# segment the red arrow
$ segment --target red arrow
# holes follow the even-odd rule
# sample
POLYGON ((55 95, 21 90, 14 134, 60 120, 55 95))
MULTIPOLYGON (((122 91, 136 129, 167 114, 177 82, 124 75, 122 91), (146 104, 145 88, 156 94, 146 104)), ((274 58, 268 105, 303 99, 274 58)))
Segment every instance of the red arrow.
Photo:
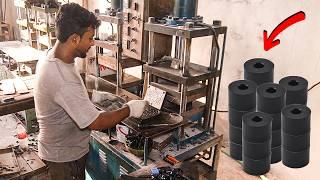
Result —
POLYGON ((289 17, 279 24, 272 32, 269 37, 267 35, 267 31, 265 30, 263 31, 264 43, 264 50, 267 51, 274 47, 275 46, 280 44, 280 40, 278 39, 274 40, 276 37, 278 35, 284 30, 290 26, 296 23, 305 19, 305 13, 302 11, 299 12, 289 17))

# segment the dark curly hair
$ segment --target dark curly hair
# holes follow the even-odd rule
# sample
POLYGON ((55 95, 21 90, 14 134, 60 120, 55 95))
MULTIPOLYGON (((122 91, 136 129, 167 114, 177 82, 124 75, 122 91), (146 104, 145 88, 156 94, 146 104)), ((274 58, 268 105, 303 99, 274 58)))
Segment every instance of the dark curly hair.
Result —
POLYGON ((66 42, 70 35, 74 34, 75 33, 82 37, 82 35, 86 32, 88 27, 91 27, 95 29, 100 25, 100 22, 93 13, 82 7, 78 4, 74 3, 69 3, 61 6, 57 15, 56 22, 56 32, 58 40, 63 43, 66 42))

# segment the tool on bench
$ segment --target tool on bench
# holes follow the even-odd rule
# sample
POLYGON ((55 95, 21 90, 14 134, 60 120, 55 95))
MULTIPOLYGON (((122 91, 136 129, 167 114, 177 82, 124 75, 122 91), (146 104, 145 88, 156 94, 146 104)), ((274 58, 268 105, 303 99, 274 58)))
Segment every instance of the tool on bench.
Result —
POLYGON ((166 155, 164 158, 164 160, 172 165, 174 165, 180 163, 180 161, 179 161, 174 157, 170 155, 166 155))

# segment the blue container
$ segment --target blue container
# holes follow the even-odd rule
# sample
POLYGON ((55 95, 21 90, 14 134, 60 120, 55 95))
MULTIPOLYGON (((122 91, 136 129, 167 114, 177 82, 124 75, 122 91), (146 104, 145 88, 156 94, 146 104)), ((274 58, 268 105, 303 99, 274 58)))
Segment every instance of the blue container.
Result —
POLYGON ((174 16, 176 17, 183 18, 185 17, 189 19, 196 16, 196 0, 175 0, 174 12, 174 16))

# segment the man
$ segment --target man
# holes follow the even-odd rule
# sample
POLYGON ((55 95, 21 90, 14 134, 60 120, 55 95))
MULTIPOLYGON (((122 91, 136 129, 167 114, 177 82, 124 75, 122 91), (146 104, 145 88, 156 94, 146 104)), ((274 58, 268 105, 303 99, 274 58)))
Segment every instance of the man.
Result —
POLYGON ((94 31, 101 24, 93 14, 75 3, 71 3, 61 6, 56 19, 56 29, 57 41, 52 49, 48 53, 46 57, 40 60, 37 66, 36 77, 36 82, 34 91, 35 101, 35 107, 40 129, 38 140, 38 153, 40 158, 44 160, 48 167, 50 178, 54 180, 73 179, 85 179, 85 167, 86 157, 89 150, 89 142, 90 130, 100 130, 113 127, 128 116, 137 117, 141 116, 147 103, 145 100, 136 100, 128 102, 124 107, 118 110, 110 112, 101 112, 97 110, 91 102, 81 78, 74 65, 74 58, 78 57, 85 58, 88 50, 93 44, 94 31))

